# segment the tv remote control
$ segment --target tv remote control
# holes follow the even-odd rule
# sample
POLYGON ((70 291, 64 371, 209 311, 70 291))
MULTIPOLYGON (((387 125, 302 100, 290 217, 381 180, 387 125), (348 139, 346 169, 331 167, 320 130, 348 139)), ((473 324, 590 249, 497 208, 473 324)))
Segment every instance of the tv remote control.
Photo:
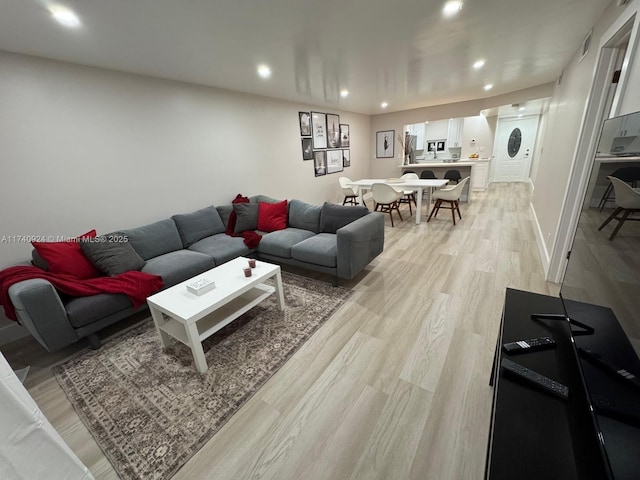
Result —
POLYGON ((541 374, 516 363, 506 358, 502 358, 501 363, 502 368, 507 372, 516 376, 547 392, 566 400, 569 395, 569 391, 568 387, 562 384, 542 375, 541 374))
POLYGON ((640 387, 640 381, 637 376, 623 368, 612 363, 600 355, 588 349, 579 347, 578 350, 580 354, 584 356, 587 360, 609 372, 615 374, 615 377, 637 387, 640 387))
POLYGON ((550 337, 546 336, 527 340, 522 340, 503 344, 503 348, 507 353, 512 354, 522 353, 555 348, 556 342, 550 337))
POLYGON ((640 408, 637 404, 621 399, 614 400, 600 395, 593 395, 592 398, 593 407, 597 413, 605 415, 636 426, 640 426, 640 408))

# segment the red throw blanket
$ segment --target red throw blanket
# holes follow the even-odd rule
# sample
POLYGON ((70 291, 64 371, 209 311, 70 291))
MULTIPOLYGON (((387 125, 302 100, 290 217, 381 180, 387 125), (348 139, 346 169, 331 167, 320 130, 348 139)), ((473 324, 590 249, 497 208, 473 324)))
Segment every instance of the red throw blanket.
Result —
POLYGON ((59 291, 72 296, 88 296, 103 293, 117 293, 127 295, 135 308, 145 303, 147 297, 161 289, 164 285, 162 277, 137 271, 130 271, 111 277, 102 277, 80 280, 70 275, 54 274, 32 266, 16 266, 0 271, 0 303, 4 308, 5 314, 9 319, 16 320, 15 310, 8 294, 9 287, 15 283, 30 279, 41 278, 47 280, 59 291))
MULTIPOLYGON (((253 249, 257 248, 262 236, 253 231, 247 231, 236 234, 235 232, 235 228, 237 217, 235 210, 232 210, 229 217, 227 229, 225 233, 230 236, 238 237, 239 236, 243 237, 243 241, 247 247, 253 249)), ((250 203, 249 197, 245 197, 240 194, 238 194, 232 202, 232 204, 239 203, 250 203)))

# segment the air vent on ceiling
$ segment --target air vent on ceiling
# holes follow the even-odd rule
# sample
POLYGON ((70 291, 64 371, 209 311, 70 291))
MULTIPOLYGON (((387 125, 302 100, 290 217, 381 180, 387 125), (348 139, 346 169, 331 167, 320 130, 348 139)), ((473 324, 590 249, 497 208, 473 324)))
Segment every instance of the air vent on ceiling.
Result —
POLYGON ((617 0, 617 5, 620 6, 624 5, 628 3, 628 0, 617 0))

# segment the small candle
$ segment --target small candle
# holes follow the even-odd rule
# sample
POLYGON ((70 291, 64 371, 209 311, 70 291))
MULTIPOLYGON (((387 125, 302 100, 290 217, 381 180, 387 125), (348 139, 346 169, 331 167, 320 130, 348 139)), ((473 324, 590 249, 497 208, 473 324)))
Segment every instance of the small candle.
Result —
POLYGON ((248 261, 250 268, 255 268, 256 266, 256 260, 254 259, 249 259, 248 261))
POLYGON ((251 268, 247 267, 248 268, 244 268, 244 273, 245 277, 250 277, 252 276, 252 272, 251 268))

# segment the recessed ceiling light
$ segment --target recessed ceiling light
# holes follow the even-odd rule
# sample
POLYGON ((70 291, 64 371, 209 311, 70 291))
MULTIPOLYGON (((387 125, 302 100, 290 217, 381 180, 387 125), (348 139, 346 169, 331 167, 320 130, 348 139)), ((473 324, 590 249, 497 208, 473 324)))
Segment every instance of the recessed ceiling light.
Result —
POLYGON ((343 98, 345 98, 349 95, 349 91, 346 89, 342 89, 340 92, 340 96, 343 98))
POLYGON ((522 114, 518 114, 518 118, 520 118, 524 116, 522 114))
POLYGON ((484 86, 484 90, 487 91, 492 89, 493 87, 493 85, 492 84, 488 84, 484 86))
POLYGON ((271 69, 266 65, 263 64, 258 66, 257 70, 258 74, 261 78, 269 78, 271 75, 271 69))
POLYGON ((485 64, 485 60, 479 59, 481 60, 476 61, 473 65, 474 70, 475 69, 479 69, 482 68, 485 64))
POLYGON ((443 8, 443 14, 446 16, 452 16, 456 14, 461 10, 463 3, 462 1, 456 0, 452 0, 447 2, 446 2, 443 8))
POLYGON ((520 106, 519 111, 524 111, 525 109, 525 107, 521 107, 520 106))
POLYGON ((386 102, 382 102, 381 104, 381 108, 383 108, 383 109, 388 107, 388 103, 386 102))
POLYGON ((76 27, 80 25, 80 21, 77 15, 71 10, 66 7, 59 5, 53 5, 49 7, 49 11, 56 21, 65 26, 72 27, 76 27))

